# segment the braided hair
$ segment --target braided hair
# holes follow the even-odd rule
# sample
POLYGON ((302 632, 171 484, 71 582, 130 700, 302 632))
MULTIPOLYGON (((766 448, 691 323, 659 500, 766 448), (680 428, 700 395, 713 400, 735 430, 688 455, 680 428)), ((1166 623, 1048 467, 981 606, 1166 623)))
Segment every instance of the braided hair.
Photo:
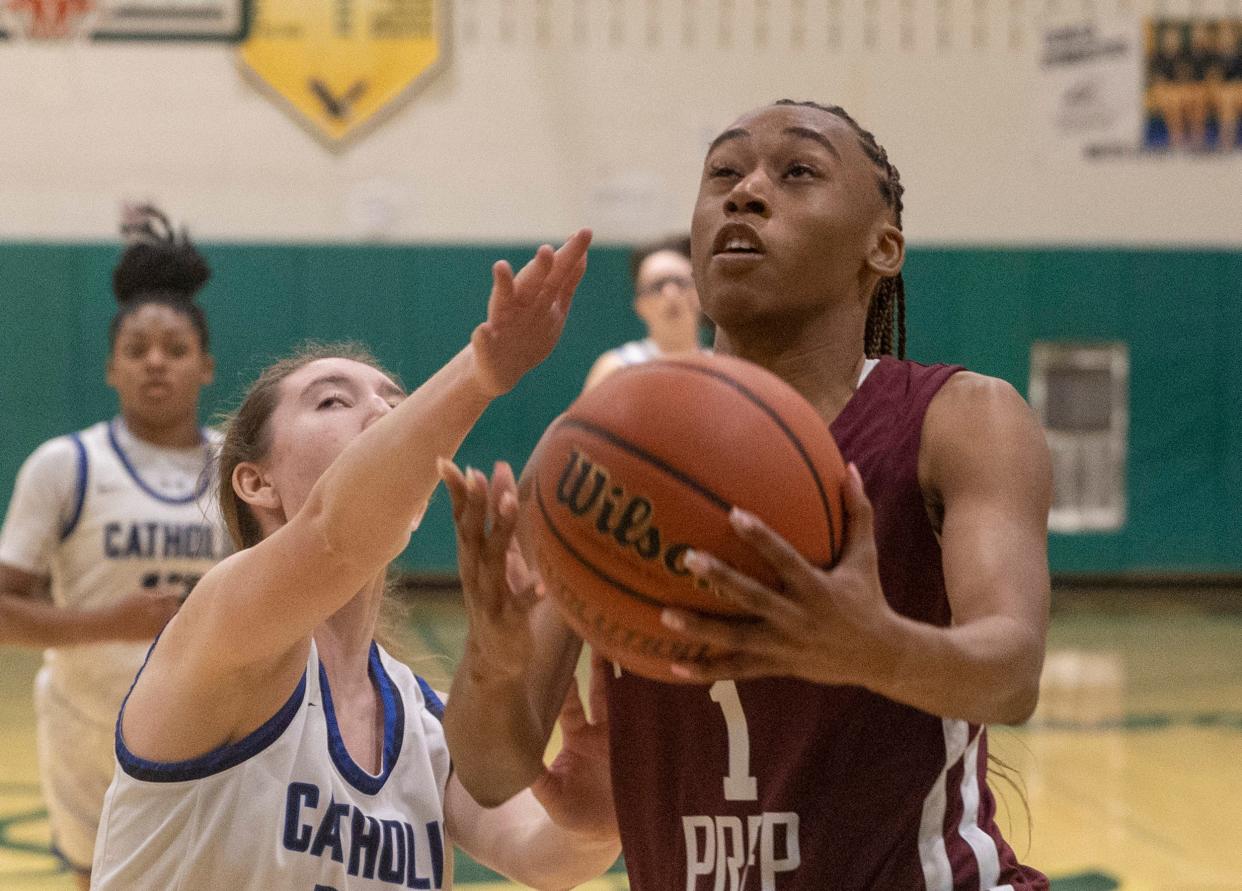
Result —
MULTIPOLYGON (((906 352, 906 317, 904 281, 900 272, 895 276, 884 278, 877 285, 869 305, 864 338, 865 355, 869 358, 895 353, 904 360, 906 352)), ((889 160, 886 150, 878 143, 873 134, 863 128, 841 107, 813 102, 782 99, 773 104, 780 106, 794 106, 815 108, 838 117, 854 131, 864 152, 877 170, 877 186, 887 207, 893 212, 897 229, 902 229, 903 194, 904 190, 898 170, 889 160)))
POLYGON ((205 260, 191 242, 184 227, 178 234, 165 214, 151 204, 126 208, 119 230, 128 245, 113 272, 112 283, 118 309, 109 326, 109 344, 114 350, 119 331, 124 320, 143 306, 153 303, 169 307, 185 316, 194 327, 204 353, 209 349, 209 333, 205 314, 194 298, 210 278, 211 272, 205 260))

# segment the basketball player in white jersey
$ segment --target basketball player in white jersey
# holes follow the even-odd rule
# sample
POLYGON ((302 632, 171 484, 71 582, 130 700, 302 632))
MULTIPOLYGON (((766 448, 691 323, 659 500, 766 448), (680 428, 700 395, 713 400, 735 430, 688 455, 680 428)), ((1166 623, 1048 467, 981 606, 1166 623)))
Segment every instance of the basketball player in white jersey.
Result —
POLYGON ((118 710, 150 643, 198 579, 228 550, 227 535, 217 510, 204 497, 210 481, 211 452, 218 435, 197 425, 199 393, 213 378, 206 320, 193 297, 211 274, 190 242, 177 238, 159 213, 149 209, 130 222, 137 237, 114 270, 114 288, 119 308, 111 324, 107 379, 119 396, 119 416, 44 443, 23 463, 0 535, 0 642, 47 647, 35 690, 40 771, 55 848, 87 888, 100 809, 113 771, 113 732, 118 710), (50 584, 51 602, 32 598, 50 584))
POLYGON ((699 330, 702 319, 700 305, 692 274, 689 238, 684 236, 664 240, 639 247, 632 253, 630 266, 635 288, 634 310, 647 328, 647 337, 623 344, 602 354, 594 363, 584 385, 584 390, 589 389, 617 369, 647 361, 663 355, 700 350, 699 330))
MULTIPOLYGON (((489 811, 470 798, 453 774, 441 724, 441 698, 373 641, 388 563, 404 549, 439 478, 436 460, 451 456, 492 399, 509 390, 553 349, 585 264, 590 232, 583 230, 556 252, 545 245, 516 277, 505 263, 496 264, 487 320, 475 329, 469 345, 409 397, 359 348, 319 348, 272 366, 255 383, 224 436, 219 471, 222 509, 239 551, 210 570, 156 643, 123 708, 117 729, 118 768, 105 802, 94 862, 95 887, 107 891, 251 889, 305 891, 451 887, 452 842, 494 869, 536 888, 568 888, 605 871, 620 852, 611 807, 604 728, 588 724, 572 695, 565 711, 568 749, 535 790, 489 811), (556 823, 549 814, 579 814, 575 822, 556 823)), ((512 498, 499 508, 502 520, 516 516, 512 498)))

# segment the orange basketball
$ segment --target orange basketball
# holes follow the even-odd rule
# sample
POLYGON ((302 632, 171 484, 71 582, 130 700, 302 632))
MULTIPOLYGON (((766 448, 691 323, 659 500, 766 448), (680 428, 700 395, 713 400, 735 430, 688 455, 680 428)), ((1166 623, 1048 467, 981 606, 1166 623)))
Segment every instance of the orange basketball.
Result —
POLYGON ((660 624, 661 608, 672 605, 714 615, 735 615, 738 611, 695 580, 682 563, 687 549, 703 550, 775 588, 780 581, 753 549, 736 536, 727 518, 734 505, 756 514, 814 564, 827 568, 838 558, 843 540, 843 460, 820 414, 787 383, 754 364, 726 356, 688 356, 657 360, 618 371, 584 394, 547 429, 531 459, 523 486, 522 534, 549 592, 572 628, 604 655, 637 674, 674 682, 669 663, 701 661, 715 654, 660 624))

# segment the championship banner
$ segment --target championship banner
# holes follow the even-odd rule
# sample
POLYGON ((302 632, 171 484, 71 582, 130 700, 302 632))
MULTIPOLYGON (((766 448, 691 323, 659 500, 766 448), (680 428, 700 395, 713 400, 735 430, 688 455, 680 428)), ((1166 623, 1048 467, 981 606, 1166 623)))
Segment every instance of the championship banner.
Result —
POLYGON ((44 42, 63 42, 77 40, 159 40, 237 42, 244 38, 250 23, 251 0, 0 0, 0 38, 44 42))
POLYGON ((253 27, 238 51, 244 66, 319 136, 335 146, 377 121, 379 116, 441 66, 447 56, 447 0, 256 0, 253 27))

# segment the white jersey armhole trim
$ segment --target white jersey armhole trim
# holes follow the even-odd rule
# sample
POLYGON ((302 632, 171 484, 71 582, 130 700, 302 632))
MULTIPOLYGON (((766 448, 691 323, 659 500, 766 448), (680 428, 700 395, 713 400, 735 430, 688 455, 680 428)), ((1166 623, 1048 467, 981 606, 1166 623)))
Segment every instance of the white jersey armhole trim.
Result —
MULTIPOLYGON (((168 783, 202 779, 222 772, 243 763, 261 752, 277 741, 288 727, 305 699, 308 671, 304 671, 296 687, 284 705, 269 719, 241 740, 223 745, 201 756, 180 761, 164 762, 141 758, 130 751, 125 743, 121 729, 123 718, 130 694, 127 694, 119 712, 115 729, 115 750, 119 766, 129 776, 140 781, 156 783, 168 783)), ((134 681, 135 686, 158 642, 157 637, 134 681)))

